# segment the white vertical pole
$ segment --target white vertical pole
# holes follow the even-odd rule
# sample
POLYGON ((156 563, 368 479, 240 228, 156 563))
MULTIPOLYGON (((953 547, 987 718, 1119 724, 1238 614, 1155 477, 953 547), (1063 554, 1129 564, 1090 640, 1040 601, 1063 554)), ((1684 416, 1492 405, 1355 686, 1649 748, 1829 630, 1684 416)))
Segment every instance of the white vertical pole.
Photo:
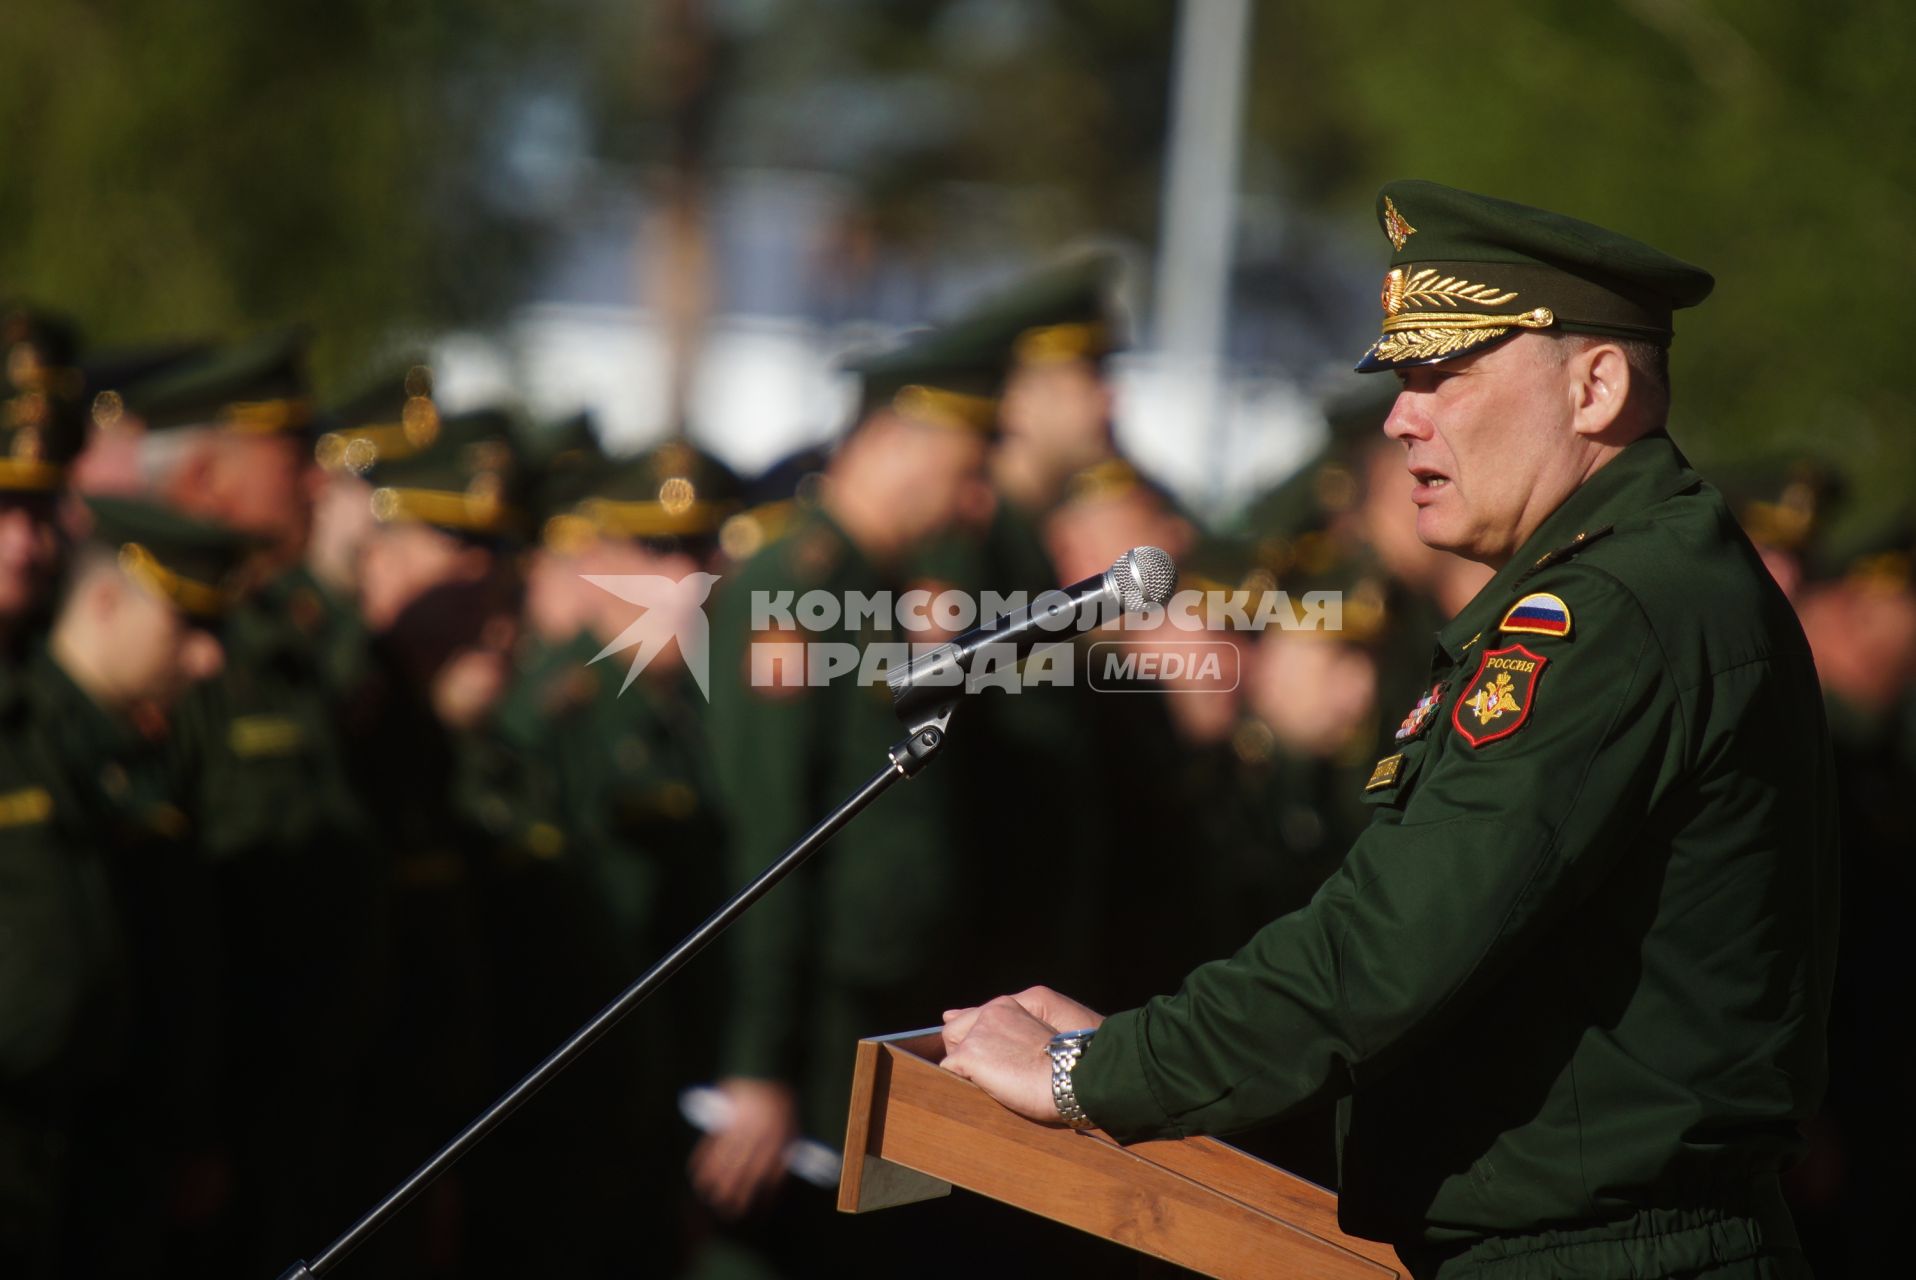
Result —
POLYGON ((1197 417, 1188 438, 1205 440, 1212 499, 1223 491, 1231 434, 1221 394, 1222 362, 1233 256, 1238 165, 1251 0, 1182 0, 1171 105, 1155 301, 1155 344, 1167 361, 1167 372, 1189 389, 1184 399, 1197 417))

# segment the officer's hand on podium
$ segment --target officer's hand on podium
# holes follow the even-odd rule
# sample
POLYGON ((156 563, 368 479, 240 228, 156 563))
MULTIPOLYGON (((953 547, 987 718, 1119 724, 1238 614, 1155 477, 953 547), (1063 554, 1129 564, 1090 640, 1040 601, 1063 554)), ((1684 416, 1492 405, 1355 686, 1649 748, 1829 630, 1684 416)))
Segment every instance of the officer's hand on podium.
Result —
POLYGON ((1073 999, 1039 984, 1011 996, 1029 1013, 1058 1030, 1076 1031, 1096 1028, 1102 1024, 1104 1016, 1073 999))
POLYGON ((786 1175, 785 1152, 797 1135, 796 1102, 791 1086, 775 1080, 733 1078, 721 1081, 718 1087, 730 1104, 732 1118, 723 1130, 706 1135, 695 1147, 689 1162, 692 1184, 699 1197, 723 1218, 740 1218, 768 1198, 786 1175))
POLYGON ((1102 1020, 1101 1015, 1049 989, 1037 986, 1015 996, 1001 996, 979 1007, 946 1011, 943 1032, 946 1053, 942 1067, 975 1083, 1015 1113, 1040 1123, 1062 1124, 1052 1093, 1049 1043, 1056 1031, 1096 1027, 1102 1020))

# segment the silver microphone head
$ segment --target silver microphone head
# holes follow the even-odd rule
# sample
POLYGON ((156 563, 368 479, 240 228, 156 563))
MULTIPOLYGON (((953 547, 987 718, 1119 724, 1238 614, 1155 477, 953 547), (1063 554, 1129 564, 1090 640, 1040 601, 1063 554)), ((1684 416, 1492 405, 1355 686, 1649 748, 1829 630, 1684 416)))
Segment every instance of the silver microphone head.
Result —
POLYGON ((1116 560, 1109 571, 1119 593, 1121 608, 1127 613, 1139 610, 1147 604, 1164 605, 1175 590, 1176 570, 1172 559, 1164 550, 1146 545, 1126 552, 1116 560))

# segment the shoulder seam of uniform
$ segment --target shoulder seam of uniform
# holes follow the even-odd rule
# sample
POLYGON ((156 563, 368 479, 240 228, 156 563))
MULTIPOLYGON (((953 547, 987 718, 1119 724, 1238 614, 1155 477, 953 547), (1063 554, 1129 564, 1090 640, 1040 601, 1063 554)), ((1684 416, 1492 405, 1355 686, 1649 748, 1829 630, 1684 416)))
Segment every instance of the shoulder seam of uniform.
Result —
POLYGON ((1678 693, 1676 704, 1679 715, 1682 719, 1683 741, 1687 744, 1691 741, 1692 726, 1686 697, 1696 686, 1686 686, 1677 680, 1675 667, 1659 627, 1645 604, 1630 585, 1607 568, 1584 560, 1577 565, 1591 575, 1600 577, 1616 588, 1623 597, 1627 599, 1641 620, 1661 664, 1664 676, 1678 693))

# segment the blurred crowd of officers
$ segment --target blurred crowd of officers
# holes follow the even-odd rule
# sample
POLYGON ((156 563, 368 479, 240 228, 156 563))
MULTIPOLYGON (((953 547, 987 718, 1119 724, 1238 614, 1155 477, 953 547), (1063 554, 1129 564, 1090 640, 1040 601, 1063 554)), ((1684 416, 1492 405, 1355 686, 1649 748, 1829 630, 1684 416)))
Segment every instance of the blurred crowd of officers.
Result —
MULTIPOLYGON (((839 1143, 857 1038, 936 1024, 942 1011, 1044 979, 1104 1009, 1136 1005, 1310 897, 1365 822, 1364 774, 1423 692, 1428 639, 1490 576, 1415 539, 1402 452, 1379 432, 1390 396, 1357 386, 1328 398, 1323 452, 1227 529, 1211 528, 1123 455, 1113 437, 1111 263, 1094 257, 1052 269, 853 365, 859 408, 832 448, 798 454, 748 482, 685 440, 608 457, 586 419, 535 425, 504 408, 447 413, 414 360, 346 396, 315 400, 299 334, 97 350, 53 313, 6 308, 0 526, 0 1276, 270 1276, 323 1244, 879 767, 901 731, 881 686, 752 684, 754 591, 1041 591, 1094 574, 1132 546, 1163 546, 1196 589, 1341 592, 1341 630, 1224 631, 1232 677, 1120 697, 1072 686, 980 695, 960 709, 945 758, 879 803, 350 1261, 341 1274, 423 1276, 842 1275, 929 1237, 932 1214, 1083 1261, 1083 1242, 961 1200, 847 1220, 786 1167, 795 1139, 839 1143), (672 647, 629 675, 623 635, 641 609, 593 579, 712 575, 709 701, 672 647), (702 1133, 681 1114, 680 1091, 709 1083, 702 1133), (959 939, 990 971, 950 962, 959 939)), ((1847 882, 1830 1100, 1792 1190, 1813 1254, 1838 1268, 1894 1220, 1886 1199, 1916 1134, 1896 1071, 1912 1048, 1891 916, 1911 886, 1916 768, 1916 598, 1907 525, 1834 549, 1822 537, 1842 486, 1828 468, 1785 459, 1719 478, 1812 639, 1839 748, 1847 882)), ((1334 1186, 1328 1115, 1243 1137, 1251 1149, 1334 1186)), ((804 640, 937 640, 863 627, 804 640)), ((964 1260, 951 1236, 919 1271, 964 1260)))

